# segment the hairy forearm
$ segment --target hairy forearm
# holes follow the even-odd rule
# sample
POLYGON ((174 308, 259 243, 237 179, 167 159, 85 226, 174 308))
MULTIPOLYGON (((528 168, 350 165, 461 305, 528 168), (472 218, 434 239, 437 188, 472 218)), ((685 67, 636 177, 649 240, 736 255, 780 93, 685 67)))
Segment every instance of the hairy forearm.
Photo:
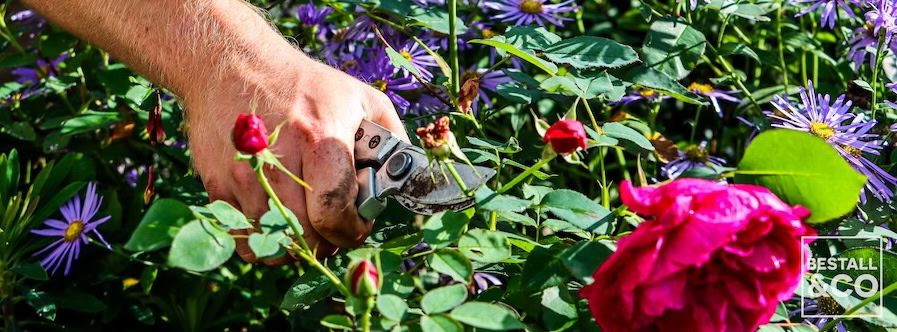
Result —
POLYGON ((49 20, 87 41, 98 46, 150 79, 172 91, 189 104, 207 105, 212 91, 228 89, 227 93, 235 93, 233 83, 241 84, 242 91, 264 89, 261 93, 269 98, 290 92, 286 87, 281 91, 253 83, 276 79, 278 75, 290 75, 294 73, 283 69, 300 67, 309 60, 282 38, 252 6, 240 0, 22 0, 26 5, 36 10, 49 20))

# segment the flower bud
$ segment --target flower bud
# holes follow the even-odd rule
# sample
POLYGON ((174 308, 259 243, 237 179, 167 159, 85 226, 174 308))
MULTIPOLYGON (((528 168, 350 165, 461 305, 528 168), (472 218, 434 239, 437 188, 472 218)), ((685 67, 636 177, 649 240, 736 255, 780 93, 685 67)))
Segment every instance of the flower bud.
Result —
POLYGON ((565 119, 557 122, 548 128, 543 138, 543 143, 550 143, 554 151, 560 154, 564 155, 572 153, 579 148, 587 149, 587 136, 583 124, 577 120, 565 119))
POLYGON ((356 264, 350 268, 347 274, 350 291, 356 296, 361 298, 373 296, 379 291, 379 273, 376 267, 371 261, 366 259, 356 264))
POLYGON ((232 137, 235 146, 238 151, 248 154, 257 154, 267 148, 269 140, 267 128, 261 118, 254 114, 240 114, 234 126, 232 137))
POLYGON ((149 137, 151 144, 156 144, 160 142, 165 140, 165 134, 162 122, 162 117, 161 113, 162 109, 161 98, 160 94, 157 91, 157 105, 149 112, 148 121, 146 127, 146 131, 149 137))

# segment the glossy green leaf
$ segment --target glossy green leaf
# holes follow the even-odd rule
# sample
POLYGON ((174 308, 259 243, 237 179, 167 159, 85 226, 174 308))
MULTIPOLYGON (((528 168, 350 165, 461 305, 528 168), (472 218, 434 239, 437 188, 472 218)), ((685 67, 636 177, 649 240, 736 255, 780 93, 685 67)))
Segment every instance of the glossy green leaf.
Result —
POLYGON ((819 138, 802 132, 784 129, 767 130, 757 136, 747 148, 736 172, 735 182, 755 184, 766 187, 790 205, 800 205, 809 209, 812 213, 807 221, 813 223, 821 223, 846 214, 853 210, 866 179, 849 165, 830 144, 819 138))
POLYGON ((171 244, 168 260, 169 265, 199 272, 208 271, 216 268, 228 260, 234 252, 235 246, 235 241, 228 233, 216 227, 209 220, 194 220, 180 229, 171 244))
POLYGON ((456 320, 468 325, 479 328, 499 331, 520 329, 524 329, 525 325, 521 322, 512 311, 503 306, 495 304, 472 301, 464 304, 452 310, 450 316, 456 320))
POLYGON ((409 308, 404 299, 398 296, 390 294, 383 294, 377 298, 376 306, 378 310, 384 317, 397 322, 401 322, 404 318, 409 308))
POLYGON ((606 136, 616 139, 619 145, 634 153, 647 153, 655 150, 654 147, 648 139, 641 133, 629 127, 617 122, 609 122, 602 125, 602 130, 606 136))
POLYGON ((464 283, 468 283, 473 273, 473 268, 471 262, 463 255, 457 251, 446 249, 440 249, 429 256, 429 263, 431 268, 436 271, 450 276, 457 281, 464 283))
POLYGON ((605 38, 589 36, 578 36, 555 43, 544 50, 544 55, 554 62, 572 65, 573 67, 581 69, 594 68, 615 68, 634 63, 638 60, 638 56, 634 50, 630 47, 605 38))
POLYGON ((253 227, 248 221, 248 220, 239 210, 222 200, 218 200, 211 203, 206 206, 214 215, 220 223, 230 229, 244 229, 253 227))
POLYGON ((496 263, 511 257, 511 250, 510 245, 506 237, 500 232, 484 230, 485 229, 473 229, 463 235, 458 243, 458 247, 462 254, 472 260, 485 263, 496 263))
POLYGON ((450 211, 445 212, 441 212, 429 218, 423 226, 423 233, 425 242, 436 249, 445 247, 456 241, 461 234, 462 230, 467 224, 469 220, 466 214, 450 211))
POLYGON ((420 75, 419 71, 401 54, 395 50, 391 47, 387 47, 386 50, 388 56, 390 60, 394 66, 402 68, 416 75, 420 75))
POLYGON ((687 24, 684 19, 677 17, 666 17, 653 23, 646 37, 642 50, 643 57, 646 66, 662 71, 671 77, 678 80, 686 77, 696 65, 703 54, 706 46, 706 40, 703 33, 687 24))
POLYGON ((149 208, 123 248, 133 251, 153 251, 168 246, 172 241, 180 228, 196 217, 186 204, 173 199, 159 199, 149 208))
POLYGON ((421 329, 425 332, 460 332, 464 331, 463 326, 457 321, 445 315, 435 315, 431 316, 421 316, 421 329))
POLYGON ((467 297, 468 291, 466 286, 462 284, 453 284, 455 285, 444 286, 431 290, 424 295, 421 300, 421 307, 423 311, 429 314, 445 312, 459 305, 465 301, 467 297))
MULTIPOLYGON (((430 7, 432 8, 420 9, 412 12, 408 18, 417 22, 421 25, 446 35, 450 34, 449 25, 449 17, 448 12, 441 8, 435 7, 430 7)), ((460 18, 456 18, 455 29, 457 34, 462 34, 467 31, 467 27, 460 18)))
POLYGON ((756 52, 753 51, 750 47, 740 43, 725 43, 720 47, 718 51, 722 56, 737 55, 742 55, 752 59, 759 63, 760 59, 756 52))
POLYGON ((485 186, 481 186, 475 193, 475 198, 479 207, 484 210, 491 211, 500 211, 521 212, 531 205, 532 205, 532 201, 517 198, 512 196, 496 193, 485 186))
POLYGON ((702 97, 688 90, 674 79, 668 75, 656 69, 640 65, 622 71, 616 74, 622 80, 640 85, 649 88, 661 91, 675 98, 684 102, 698 105, 702 104, 702 97))
POLYGON ((351 318, 345 315, 338 315, 332 314, 324 317, 320 322, 322 326, 333 329, 340 330, 354 330, 355 328, 351 318))
POLYGON ((550 212, 580 228, 588 231, 595 232, 600 231, 600 227, 607 222, 606 217, 610 214, 609 210, 580 193, 575 191, 564 189, 559 189, 546 194, 542 201, 542 205, 548 208, 550 212))
POLYGON ((540 69, 553 76, 557 73, 557 66, 550 62, 540 59, 533 54, 519 49, 512 45, 507 43, 501 35, 487 40, 481 39, 476 39, 468 41, 468 43, 481 44, 491 46, 509 53, 517 57, 534 65, 540 69))

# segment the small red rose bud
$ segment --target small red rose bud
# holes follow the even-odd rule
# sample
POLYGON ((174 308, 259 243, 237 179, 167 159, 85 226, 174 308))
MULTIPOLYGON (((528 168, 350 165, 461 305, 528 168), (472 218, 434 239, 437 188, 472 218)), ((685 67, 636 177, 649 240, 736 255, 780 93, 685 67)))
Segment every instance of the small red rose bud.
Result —
POLYGON ((268 147, 269 138, 267 129, 262 119, 254 114, 240 114, 234 126, 232 136, 234 144, 237 150, 243 153, 250 154, 257 154, 268 147))
POLYGON ((375 265, 369 260, 363 260, 349 269, 347 276, 351 278, 348 281, 350 290, 355 296, 363 298, 375 295, 379 289, 379 273, 375 265))
POLYGON ((578 148, 587 149, 587 136, 583 124, 577 120, 565 119, 557 122, 548 128, 543 138, 543 143, 550 143, 554 151, 560 154, 569 154, 575 152, 578 148))

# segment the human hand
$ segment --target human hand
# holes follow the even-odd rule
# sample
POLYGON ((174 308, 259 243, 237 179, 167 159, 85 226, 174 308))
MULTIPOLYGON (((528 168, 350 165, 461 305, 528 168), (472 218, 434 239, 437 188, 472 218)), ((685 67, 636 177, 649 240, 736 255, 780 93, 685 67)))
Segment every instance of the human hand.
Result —
MULTIPOLYGON (((268 210, 268 198, 248 163, 234 161, 235 152, 229 131, 238 114, 248 112, 255 98, 258 102, 256 113, 263 118, 270 128, 286 121, 273 151, 287 168, 308 183, 313 190, 308 191, 277 170, 264 170, 272 186, 287 208, 295 213, 304 229, 304 238, 312 249, 317 248, 319 255, 331 255, 339 247, 353 247, 361 245, 371 230, 372 222, 360 219, 355 206, 357 190, 354 162, 354 135, 363 118, 371 120, 394 132, 407 142, 405 130, 388 97, 374 88, 339 71, 314 61, 297 52, 288 56, 290 65, 277 72, 245 72, 230 83, 205 89, 187 100, 190 145, 196 167, 209 193, 210 200, 224 200, 240 209, 247 217, 257 219, 268 210)), ((249 263, 257 260, 243 237, 237 240, 237 253, 249 263)), ((289 261, 289 255, 265 263, 276 264, 289 261)))

